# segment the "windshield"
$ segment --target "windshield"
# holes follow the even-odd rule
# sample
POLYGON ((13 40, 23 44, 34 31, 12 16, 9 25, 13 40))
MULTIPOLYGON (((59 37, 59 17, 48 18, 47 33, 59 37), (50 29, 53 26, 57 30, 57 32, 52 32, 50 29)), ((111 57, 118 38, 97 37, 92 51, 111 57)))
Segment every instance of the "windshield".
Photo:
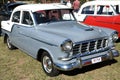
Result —
POLYGON ((66 21, 71 20, 69 21, 74 20, 75 20, 72 14, 72 10, 67 10, 69 9, 65 10, 67 9, 63 10, 64 9, 60 10, 62 9, 56 9, 58 10, 55 9, 53 10, 41 10, 33 13, 34 17, 35 20, 37 24, 45 23, 50 22, 62 21, 66 21))

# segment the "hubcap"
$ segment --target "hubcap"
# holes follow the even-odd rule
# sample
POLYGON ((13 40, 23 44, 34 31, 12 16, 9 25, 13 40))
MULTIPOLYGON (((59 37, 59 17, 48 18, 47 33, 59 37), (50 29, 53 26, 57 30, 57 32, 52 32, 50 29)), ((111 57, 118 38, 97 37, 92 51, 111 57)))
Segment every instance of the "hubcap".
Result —
POLYGON ((44 56, 43 59, 43 66, 46 72, 49 73, 52 71, 52 62, 48 56, 44 56))

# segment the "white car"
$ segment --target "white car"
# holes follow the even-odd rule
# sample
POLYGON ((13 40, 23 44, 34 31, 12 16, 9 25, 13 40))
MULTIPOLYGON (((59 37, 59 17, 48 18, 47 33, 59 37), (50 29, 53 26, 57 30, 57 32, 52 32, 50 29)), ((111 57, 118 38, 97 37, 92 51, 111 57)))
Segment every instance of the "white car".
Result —
POLYGON ((120 6, 119 8, 120 4, 120 1, 116 0, 118 1, 114 0, 98 0, 96 1, 90 1, 83 4, 80 8, 79 12, 77 13, 75 13, 75 15, 78 21, 79 21, 86 24, 90 25, 103 27, 108 28, 110 28, 118 31, 119 35, 119 39, 120 37, 120 16, 119 11, 120 13, 120 6))

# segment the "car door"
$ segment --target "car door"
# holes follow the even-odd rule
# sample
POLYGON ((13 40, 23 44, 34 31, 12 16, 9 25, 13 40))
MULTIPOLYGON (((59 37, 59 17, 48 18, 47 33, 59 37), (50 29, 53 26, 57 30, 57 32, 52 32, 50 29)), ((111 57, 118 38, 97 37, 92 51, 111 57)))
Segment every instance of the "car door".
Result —
POLYGON ((95 6, 97 7, 97 13, 96 14, 98 15, 94 16, 95 22, 97 24, 100 26, 109 26, 114 25, 115 16, 112 8, 110 5, 99 5, 95 6))
POLYGON ((33 45, 31 44, 35 43, 31 41, 33 41, 32 37, 34 34, 33 33, 35 29, 33 25, 34 25, 33 20, 30 14, 30 11, 21 11, 22 16, 21 16, 20 20, 21 20, 19 24, 14 24, 14 26, 12 32, 12 41, 14 42, 15 46, 16 46, 26 52, 30 54, 31 56, 33 52, 33 45))
POLYGON ((12 17, 8 23, 7 22, 8 26, 9 28, 10 26, 10 30, 8 30, 12 33, 9 34, 9 38, 10 38, 12 44, 16 46, 16 47, 20 47, 18 46, 17 46, 17 42, 19 42, 18 39, 19 37, 18 32, 18 28, 20 24, 19 25, 20 21, 20 17, 21 11, 15 11, 12 16, 12 17))

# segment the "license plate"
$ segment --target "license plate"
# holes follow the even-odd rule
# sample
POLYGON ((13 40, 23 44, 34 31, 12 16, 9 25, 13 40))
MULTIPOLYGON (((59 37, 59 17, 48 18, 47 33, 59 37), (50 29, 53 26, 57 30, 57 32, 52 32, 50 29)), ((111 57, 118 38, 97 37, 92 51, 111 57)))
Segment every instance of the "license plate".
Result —
POLYGON ((94 58, 90 61, 92 61, 92 64, 98 63, 102 61, 101 57, 96 57, 98 58, 94 58))

